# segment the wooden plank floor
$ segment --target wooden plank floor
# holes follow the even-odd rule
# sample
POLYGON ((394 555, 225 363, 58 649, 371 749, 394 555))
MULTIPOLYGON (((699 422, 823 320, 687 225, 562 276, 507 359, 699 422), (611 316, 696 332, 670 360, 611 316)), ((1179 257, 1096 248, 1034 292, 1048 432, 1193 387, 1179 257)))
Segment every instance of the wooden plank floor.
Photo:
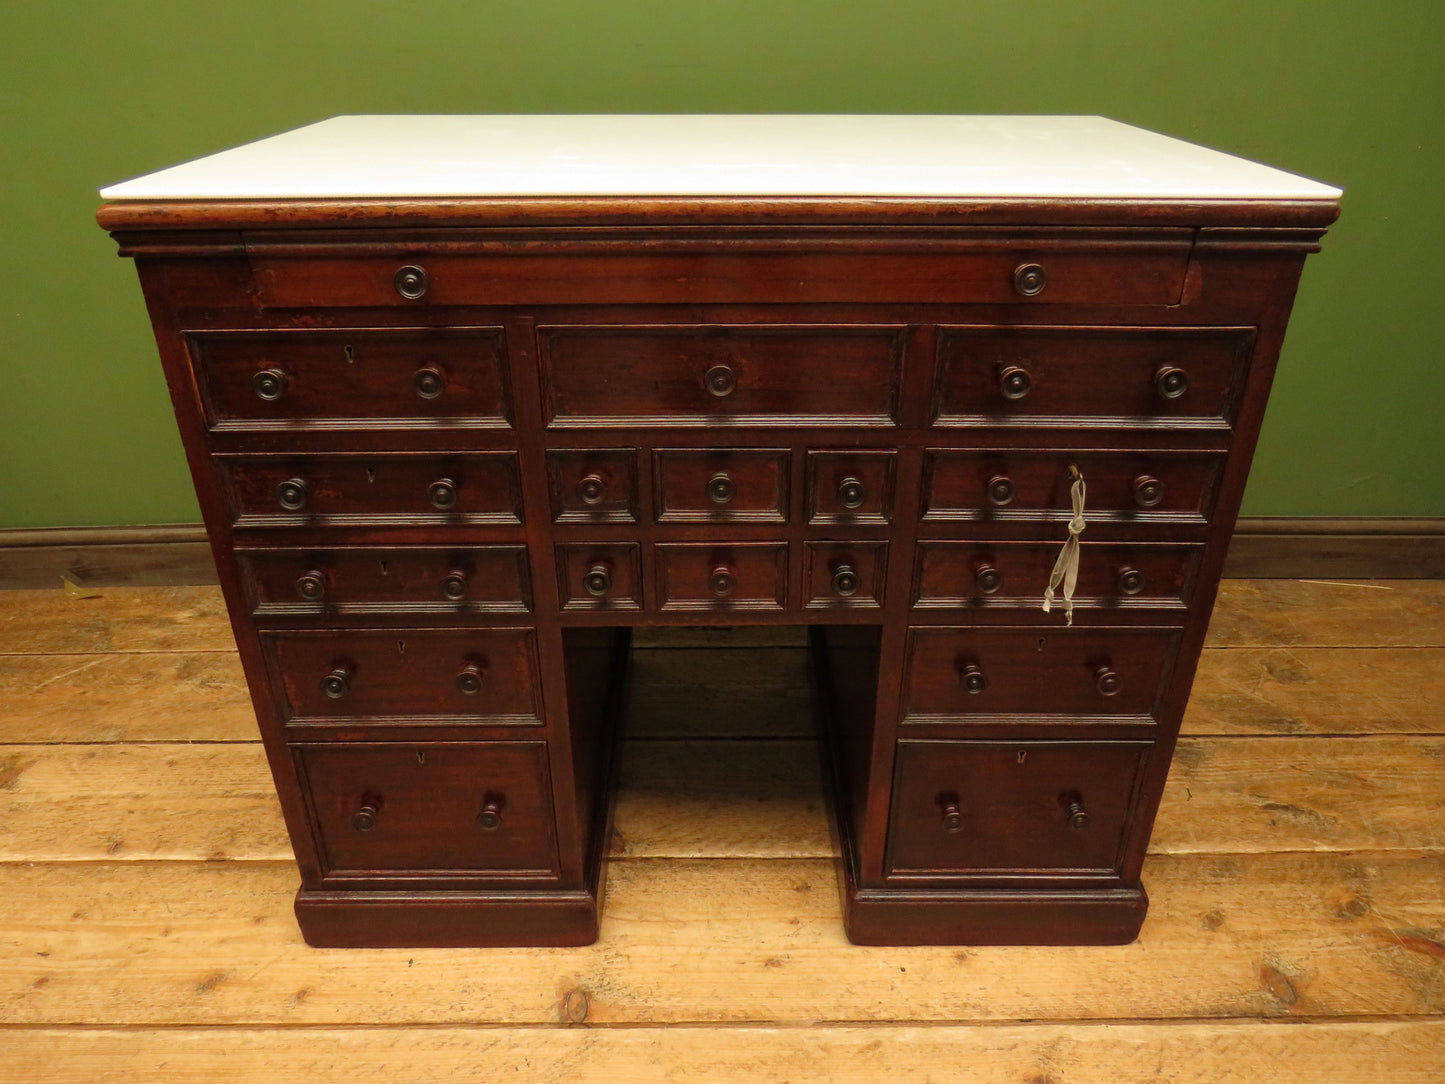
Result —
POLYGON ((300 941, 289 906, 297 881, 218 593, 212 588, 111 588, 90 599, 37 591, 0 592, 0 1081, 36 1081, 580 1081, 1250 1081, 1440 1081, 1445 1078, 1445 582, 1230 581, 1222 592, 1144 875, 1153 905, 1139 942, 1120 948, 856 948, 842 938, 831 837, 803 675, 801 640, 793 631, 639 636, 601 941, 585 950, 311 950, 300 941))

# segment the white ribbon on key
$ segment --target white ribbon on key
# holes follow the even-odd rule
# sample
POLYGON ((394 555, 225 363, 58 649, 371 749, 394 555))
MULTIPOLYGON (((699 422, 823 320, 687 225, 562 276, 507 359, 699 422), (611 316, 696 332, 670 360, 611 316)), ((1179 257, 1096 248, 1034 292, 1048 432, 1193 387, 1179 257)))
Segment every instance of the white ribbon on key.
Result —
POLYGON ((1043 612, 1050 612, 1056 590, 1062 585, 1062 595, 1067 625, 1072 625, 1073 609, 1073 599, 1077 582, 1080 559, 1080 547, 1079 536, 1084 529, 1085 482, 1076 467, 1071 465, 1069 469, 1074 479, 1071 488, 1072 517, 1068 524, 1068 536, 1052 569, 1042 605, 1043 612))

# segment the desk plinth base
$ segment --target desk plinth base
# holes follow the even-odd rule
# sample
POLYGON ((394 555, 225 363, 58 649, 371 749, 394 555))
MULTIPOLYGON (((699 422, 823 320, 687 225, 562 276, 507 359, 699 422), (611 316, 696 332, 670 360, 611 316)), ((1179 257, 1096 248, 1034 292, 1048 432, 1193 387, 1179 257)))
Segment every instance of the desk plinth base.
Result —
POLYGON ((315 948, 584 946, 597 940, 600 908, 600 885, 588 890, 522 893, 485 892, 379 893, 300 891, 295 899, 295 911, 305 942, 315 948))

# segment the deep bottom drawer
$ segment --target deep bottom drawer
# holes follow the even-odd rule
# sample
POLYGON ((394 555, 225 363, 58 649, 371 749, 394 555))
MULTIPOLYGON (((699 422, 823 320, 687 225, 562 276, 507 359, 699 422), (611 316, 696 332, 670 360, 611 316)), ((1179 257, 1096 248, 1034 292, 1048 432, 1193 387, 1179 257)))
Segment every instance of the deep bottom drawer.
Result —
POLYGON ((291 746, 309 801, 326 875, 357 876, 367 874, 501 875, 552 878, 558 870, 545 742, 422 743, 302 744, 291 746))
POLYGON ((1073 875, 1092 879, 1118 877, 1141 778, 1151 742, 983 741, 904 740, 898 744, 887 854, 889 875, 988 877, 1036 874, 1073 875))

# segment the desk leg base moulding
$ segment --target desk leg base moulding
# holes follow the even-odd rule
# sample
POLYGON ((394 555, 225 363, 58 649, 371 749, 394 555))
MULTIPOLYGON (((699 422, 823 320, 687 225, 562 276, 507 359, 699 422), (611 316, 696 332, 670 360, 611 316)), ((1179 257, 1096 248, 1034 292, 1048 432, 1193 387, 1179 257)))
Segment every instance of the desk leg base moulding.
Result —
MULTIPOLYGON (((928 171, 957 150, 958 196, 516 195, 324 197, 280 184, 272 196, 125 184, 98 215, 136 266, 301 879, 295 912, 307 941, 316 946, 580 945, 598 936, 616 740, 633 628, 806 625, 839 836, 846 931, 859 944, 1120 944, 1136 937, 1148 906, 1140 874, 1304 260, 1337 214, 1337 190, 1092 118, 1020 127, 1050 136, 1038 173, 1056 195, 1016 197, 968 189, 970 165, 1024 144, 938 145, 973 129, 952 119, 852 121, 849 130, 912 133, 875 147, 928 171), (1072 192, 1080 162, 1123 130, 1140 159, 1123 184, 1187 158, 1241 183, 1240 194, 1072 192), (1079 535, 1072 599, 1039 608, 1056 559, 1070 534, 1079 535)), ((518 123, 429 119, 417 131, 460 126, 514 139, 518 123)), ((721 123, 739 139, 768 124, 832 131, 808 120, 721 123)), ((440 155, 445 169, 487 152, 485 139, 440 155)), ((535 122, 594 135, 608 120, 535 122)), ((267 151, 245 177, 273 177, 267 151)))

